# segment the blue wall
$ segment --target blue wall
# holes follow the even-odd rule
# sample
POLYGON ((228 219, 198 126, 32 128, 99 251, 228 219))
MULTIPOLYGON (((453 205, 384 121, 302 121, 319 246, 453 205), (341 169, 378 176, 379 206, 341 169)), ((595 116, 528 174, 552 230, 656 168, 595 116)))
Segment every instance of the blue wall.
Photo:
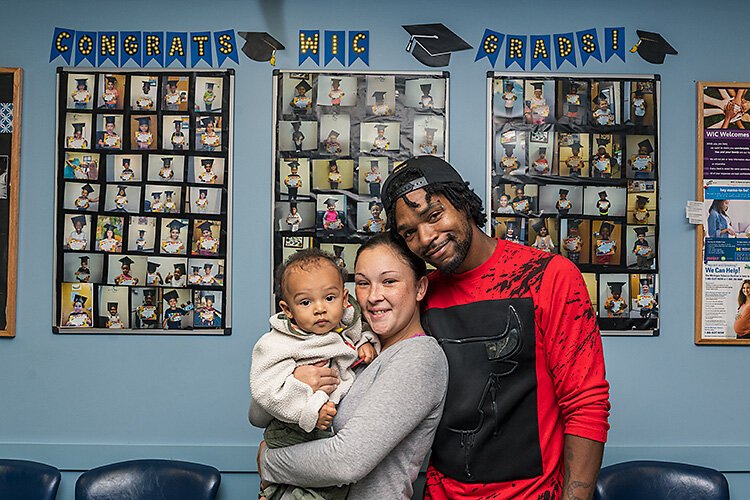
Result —
MULTIPOLYGON (((407 40, 401 24, 444 21, 476 46, 486 26, 507 33, 552 33, 608 26, 626 26, 630 44, 636 28, 662 32, 681 53, 662 66, 652 66, 635 57, 603 63, 588 62, 586 73, 662 73, 661 179, 662 331, 658 338, 606 338, 604 342, 612 399, 612 429, 604 460, 609 463, 635 458, 678 460, 707 465, 728 472, 735 498, 750 498, 750 437, 746 347, 696 347, 693 343, 694 231, 684 220, 684 202, 695 197, 695 80, 750 81, 747 51, 737 43, 744 34, 741 16, 746 10, 746 2, 659 2, 636 0, 619 4, 578 0, 472 1, 434 0, 430 2, 286 1, 268 21, 257 0, 214 0, 201 3, 133 0, 126 2, 29 0, 4 8, 0 28, 0 65, 24 67, 24 91, 17 339, 0 341, 0 456, 45 461, 66 470, 60 499, 71 499, 77 471, 117 460, 144 457, 176 458, 214 464, 224 472, 222 499, 251 498, 255 487, 255 448, 261 434, 247 424, 249 354, 252 344, 266 328, 269 299, 264 283, 268 282, 271 155, 271 66, 241 58, 236 80, 233 335, 226 338, 65 336, 51 334, 53 243, 55 66, 47 63, 53 27, 92 30, 194 31, 227 29, 273 32, 291 49, 279 54, 278 68, 296 68, 294 43, 299 29, 371 29, 371 68, 381 70, 424 70, 404 50, 407 40)), ((473 50, 454 56, 451 66, 451 161, 483 193, 485 156, 485 79, 488 63, 473 63, 473 50)))

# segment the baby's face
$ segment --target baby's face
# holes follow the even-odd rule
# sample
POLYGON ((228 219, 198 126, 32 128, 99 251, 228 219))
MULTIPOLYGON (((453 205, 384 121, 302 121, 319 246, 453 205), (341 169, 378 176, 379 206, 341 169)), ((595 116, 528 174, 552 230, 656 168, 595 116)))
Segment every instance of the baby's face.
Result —
POLYGON ((341 272, 333 263, 327 260, 320 261, 295 266, 287 270, 287 275, 284 281, 284 300, 279 302, 285 314, 303 331, 320 335, 328 333, 338 326, 341 321, 348 294, 344 287, 341 272))
POLYGON ((499 205, 502 207, 507 207, 508 205, 508 197, 504 195, 499 198, 499 205))

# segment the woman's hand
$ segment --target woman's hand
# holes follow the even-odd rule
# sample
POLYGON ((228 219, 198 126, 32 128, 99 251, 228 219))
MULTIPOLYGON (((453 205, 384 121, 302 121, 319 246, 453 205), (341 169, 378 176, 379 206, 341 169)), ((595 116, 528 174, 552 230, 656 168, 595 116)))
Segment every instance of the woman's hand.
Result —
POLYGON ((264 489, 271 484, 265 481, 264 481, 262 477, 262 473, 260 463, 261 454, 266 447, 267 446, 264 440, 259 443, 257 457, 256 456, 257 469, 260 480, 260 489, 264 489))
POLYGON ((337 412, 334 402, 328 401, 320 408, 319 413, 318 419, 316 424, 316 428, 322 430, 327 430, 331 426, 333 418, 337 412))
POLYGON ((303 365, 296 368, 293 373, 294 377, 298 380, 310 386, 314 392, 320 390, 330 395, 337 387, 339 383, 338 374, 336 370, 326 367, 327 361, 324 360, 313 365, 303 365))
POLYGON ((378 355, 373 345, 368 342, 359 347, 358 352, 358 356, 363 363, 368 364, 378 355))

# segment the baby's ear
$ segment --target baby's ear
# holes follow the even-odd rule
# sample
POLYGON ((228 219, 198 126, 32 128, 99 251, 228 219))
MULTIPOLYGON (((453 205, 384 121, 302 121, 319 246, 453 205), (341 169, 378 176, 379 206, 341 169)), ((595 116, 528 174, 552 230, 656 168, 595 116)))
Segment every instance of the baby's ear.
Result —
POLYGON ((344 301, 343 299, 343 304, 345 308, 349 306, 350 305, 349 300, 349 292, 347 288, 345 286, 343 289, 343 295, 344 301))
POLYGON ((293 319, 291 308, 289 306, 284 300, 279 300, 279 305, 284 313, 287 317, 289 320, 293 319))

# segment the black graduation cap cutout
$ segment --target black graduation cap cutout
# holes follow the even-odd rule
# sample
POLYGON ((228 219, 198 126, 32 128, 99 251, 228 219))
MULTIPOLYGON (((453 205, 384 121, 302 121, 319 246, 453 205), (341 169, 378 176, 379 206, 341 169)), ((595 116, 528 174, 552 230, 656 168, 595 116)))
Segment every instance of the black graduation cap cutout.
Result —
POLYGON ((177 219, 175 219, 166 225, 172 230, 180 230, 187 225, 181 221, 177 219))
POLYGON ((81 223, 82 227, 86 225, 86 219, 84 215, 80 215, 71 218, 71 222, 75 225, 77 223, 81 223))
POLYGON ((202 231, 211 231, 212 223, 209 221, 205 221, 199 225, 196 227, 202 231))
POLYGON ((117 81, 115 77, 111 76, 107 76, 105 77, 108 83, 116 84, 117 81))
POLYGON ((654 151, 651 143, 649 139, 646 139, 638 143, 639 148, 643 148, 645 149, 647 154, 649 154, 653 152, 654 151))
POLYGON ((129 166, 131 162, 131 159, 129 158, 123 158, 122 161, 122 165, 125 166, 129 166))
POLYGON ((115 116, 105 116, 105 123, 108 124, 115 124, 115 116))
POLYGON ((141 117, 137 118, 139 125, 140 126, 146 125, 150 126, 151 120, 151 118, 149 117, 141 117))
POLYGON ((77 123, 72 123, 72 125, 74 129, 75 132, 77 132, 81 133, 83 128, 85 125, 85 123, 81 122, 75 122, 77 123))
POLYGON ((185 274, 186 270, 186 267, 184 263, 177 263, 172 266, 174 267, 175 271, 179 271, 183 274, 185 274))
POLYGON ((537 223, 532 224, 532 227, 536 233, 539 233, 544 226, 545 228, 545 221, 546 220, 542 219, 536 222, 537 223))
POLYGON ((215 302, 215 297, 216 296, 208 294, 210 295, 204 295, 203 298, 207 301, 215 302))
POLYGON ((568 222, 569 229, 578 229, 582 220, 580 219, 570 219, 568 222))
POLYGON ((161 264, 154 262, 149 261, 148 263, 147 261, 147 269, 149 273, 154 273, 161 264))
POLYGON ((538 150, 538 154, 541 155, 546 155, 546 147, 540 147, 538 150))
POLYGON ((119 306, 117 302, 108 302, 107 305, 107 309, 109 310, 114 309, 116 313, 117 311, 119 306))
POLYGON ((80 256, 79 258, 82 264, 84 263, 88 263, 89 259, 89 256, 80 256))
POLYGON ((163 295, 163 299, 168 302, 173 299, 177 301, 179 297, 178 293, 174 290, 169 291, 171 292, 166 293, 163 295))
POLYGON ((418 61, 427 66, 434 67, 443 67, 449 64, 451 53, 473 48, 468 43, 444 25, 440 23, 401 26, 411 35, 406 51, 411 53, 418 61))
POLYGON ((162 160, 164 166, 167 167, 171 165, 173 158, 171 157, 163 157, 162 160))
POLYGON ((570 192, 568 191, 570 190, 562 188, 560 189, 559 190, 559 194, 562 195, 566 195, 570 192))
POLYGON ((295 87, 298 91, 306 93, 312 89, 312 86, 305 80, 303 79, 299 81, 295 87))
POLYGON ((639 195, 636 196, 637 203, 643 204, 644 205, 649 202, 650 198, 645 196, 639 195))
POLYGON ((574 143, 570 145, 571 149, 575 151, 580 151, 580 150, 582 147, 581 143, 577 141, 574 143))
POLYGON ((639 40, 630 50, 631 53, 637 52, 640 57, 646 61, 653 64, 663 64, 667 54, 676 55, 678 54, 677 50, 672 47, 663 37, 661 34, 648 31, 636 30, 639 40))
POLYGON ((204 267, 205 270, 209 270, 212 269, 213 265, 212 263, 205 263, 203 267, 204 267))
POLYGON ((79 294, 75 294, 75 295, 72 302, 75 304, 76 302, 80 302, 82 306, 84 305, 87 300, 87 297, 79 294))
POLYGON ((646 226, 642 227, 637 227, 633 228, 634 232, 639 236, 645 236, 648 230, 648 227, 644 227, 646 226))
POLYGON ((611 232, 614 227, 613 225, 607 222, 603 222, 600 227, 600 232, 602 232, 606 230, 611 233, 611 232))
POLYGON ((615 295, 621 295, 622 291, 622 288, 625 283, 626 282, 607 282, 608 287, 610 288, 614 296, 615 295))
POLYGON ((86 192, 88 193, 92 193, 94 190, 94 188, 89 184, 85 184, 81 189, 86 192))
POLYGON ((604 191, 602 191, 598 193, 600 197, 604 197, 605 198, 607 197, 607 193, 605 189, 604 191))
POLYGON ((333 198, 329 198, 325 200, 324 203, 327 207, 335 207, 338 202, 339 201, 333 198))
POLYGON ((384 97, 387 92, 385 91, 377 91, 372 94, 372 97, 376 99, 375 100, 376 104, 381 105, 383 104, 385 100, 384 97))
POLYGON ((124 265, 128 265, 129 266, 133 264, 134 262, 133 260, 126 256, 118 260, 124 265))
POLYGON ((87 89, 88 81, 87 77, 82 79, 76 79, 77 85, 77 87, 84 87, 84 89, 87 89))
POLYGON ((267 32, 245 32, 239 31, 238 35, 243 38, 245 42, 241 50, 246 56, 255 61, 262 62, 268 61, 273 66, 275 66, 276 50, 285 50, 285 46, 267 32))
POLYGON ((201 160, 202 167, 203 166, 207 166, 212 167, 213 163, 214 163, 214 159, 210 158, 205 158, 201 160))

